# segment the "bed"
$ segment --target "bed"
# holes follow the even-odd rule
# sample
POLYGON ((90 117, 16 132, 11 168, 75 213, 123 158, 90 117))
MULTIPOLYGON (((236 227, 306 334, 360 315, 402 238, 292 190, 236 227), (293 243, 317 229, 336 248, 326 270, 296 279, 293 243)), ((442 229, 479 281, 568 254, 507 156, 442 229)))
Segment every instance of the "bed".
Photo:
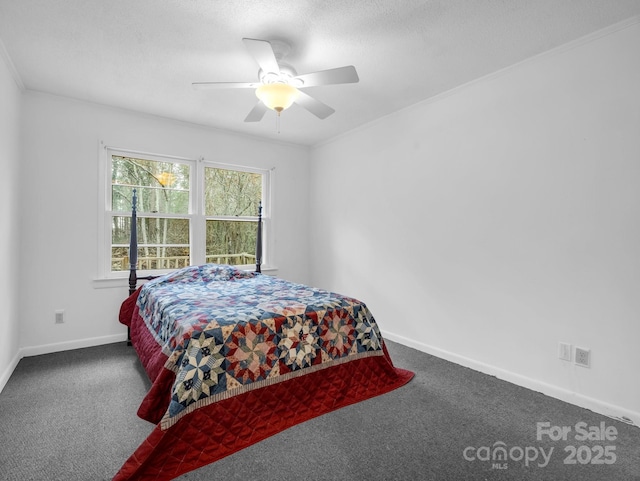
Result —
MULTIPOLYGON (((130 340, 152 384, 138 411, 138 416, 156 425, 154 429, 116 474, 113 481, 138 480, 170 480, 229 455, 306 420, 393 390, 405 384, 413 377, 413 373, 394 367, 374 318, 365 304, 354 298, 291 282, 260 273, 258 251, 256 272, 244 271, 228 265, 209 264, 184 268, 137 286, 120 307, 120 321, 129 328, 130 340)), ((132 229, 132 249, 134 245, 136 229, 132 229)), ((134 270, 129 278, 137 281, 134 270)), ((135 203, 132 216, 135 221, 135 203)))

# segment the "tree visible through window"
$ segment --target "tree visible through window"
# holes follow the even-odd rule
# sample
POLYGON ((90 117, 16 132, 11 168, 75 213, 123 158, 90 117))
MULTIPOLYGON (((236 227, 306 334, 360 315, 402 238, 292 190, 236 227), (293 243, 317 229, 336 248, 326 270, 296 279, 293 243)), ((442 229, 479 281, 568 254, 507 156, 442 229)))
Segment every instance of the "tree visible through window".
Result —
POLYGON ((131 228, 131 205, 134 188, 137 195, 138 270, 174 269, 193 264, 216 263, 239 265, 255 265, 255 253, 258 206, 263 201, 264 172, 222 168, 210 163, 197 164, 189 161, 164 160, 112 154, 110 158, 111 171, 110 208, 111 250, 111 272, 129 270, 129 243, 131 228), (205 239, 193 239, 200 235, 205 239))

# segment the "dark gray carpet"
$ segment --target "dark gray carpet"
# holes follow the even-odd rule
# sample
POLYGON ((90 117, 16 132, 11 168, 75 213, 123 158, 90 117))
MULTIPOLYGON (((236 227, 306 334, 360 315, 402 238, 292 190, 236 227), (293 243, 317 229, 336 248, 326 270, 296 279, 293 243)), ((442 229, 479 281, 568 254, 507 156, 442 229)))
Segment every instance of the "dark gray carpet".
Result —
MULTIPOLYGON (((467 369, 389 341, 389 349, 396 365, 415 371, 417 376, 406 386, 391 393, 306 422, 218 462, 182 476, 180 480, 246 480, 277 481, 302 480, 457 480, 602 480, 625 481, 640 480, 640 429, 467 369), (575 425, 581 421, 590 427, 604 422, 618 431, 615 441, 575 441, 575 425), (549 422, 551 426, 571 426, 567 441, 536 440, 537 422, 549 422), (483 457, 501 441, 509 453, 506 461, 467 460, 464 456, 465 448, 468 458, 483 457), (518 459, 521 453, 532 457, 536 451, 536 460, 518 459), (577 456, 570 459, 570 450, 574 445, 577 456), (546 466, 540 448, 550 458, 546 466)), ((149 385, 132 349, 122 343, 22 359, 0 397, 0 479, 8 481, 44 480, 79 481, 109 480, 152 429, 151 425, 137 418, 135 412, 149 385)))

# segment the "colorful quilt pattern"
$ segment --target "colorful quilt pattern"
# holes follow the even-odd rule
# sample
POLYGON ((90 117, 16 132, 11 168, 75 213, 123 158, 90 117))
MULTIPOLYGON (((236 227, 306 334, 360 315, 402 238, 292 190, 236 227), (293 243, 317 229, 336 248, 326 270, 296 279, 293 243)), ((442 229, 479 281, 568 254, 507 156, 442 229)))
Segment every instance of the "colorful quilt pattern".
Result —
POLYGON ((189 267, 151 281, 143 287, 138 298, 138 307, 141 316, 168 358, 165 367, 176 374, 169 407, 161 422, 162 429, 170 427, 184 415, 206 405, 255 389, 360 358, 384 355, 381 336, 377 325, 366 305, 356 299, 290 282, 266 275, 244 271, 228 266, 210 264, 189 267))

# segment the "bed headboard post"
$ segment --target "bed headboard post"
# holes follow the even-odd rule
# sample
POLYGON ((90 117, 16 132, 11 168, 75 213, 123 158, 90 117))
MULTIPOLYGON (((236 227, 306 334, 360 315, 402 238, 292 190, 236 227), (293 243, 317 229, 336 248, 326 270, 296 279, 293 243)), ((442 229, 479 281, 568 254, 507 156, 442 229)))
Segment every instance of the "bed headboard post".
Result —
POLYGON ((137 208, 137 198, 136 189, 133 189, 131 222, 131 229, 129 253, 130 266, 129 285, 129 295, 133 294, 137 287, 137 271, 136 273, 137 265, 137 216, 136 212, 137 208))
POLYGON ((255 272, 261 273, 262 253, 262 204, 260 201, 258 208, 258 223, 257 228, 256 251, 256 267, 255 272))

